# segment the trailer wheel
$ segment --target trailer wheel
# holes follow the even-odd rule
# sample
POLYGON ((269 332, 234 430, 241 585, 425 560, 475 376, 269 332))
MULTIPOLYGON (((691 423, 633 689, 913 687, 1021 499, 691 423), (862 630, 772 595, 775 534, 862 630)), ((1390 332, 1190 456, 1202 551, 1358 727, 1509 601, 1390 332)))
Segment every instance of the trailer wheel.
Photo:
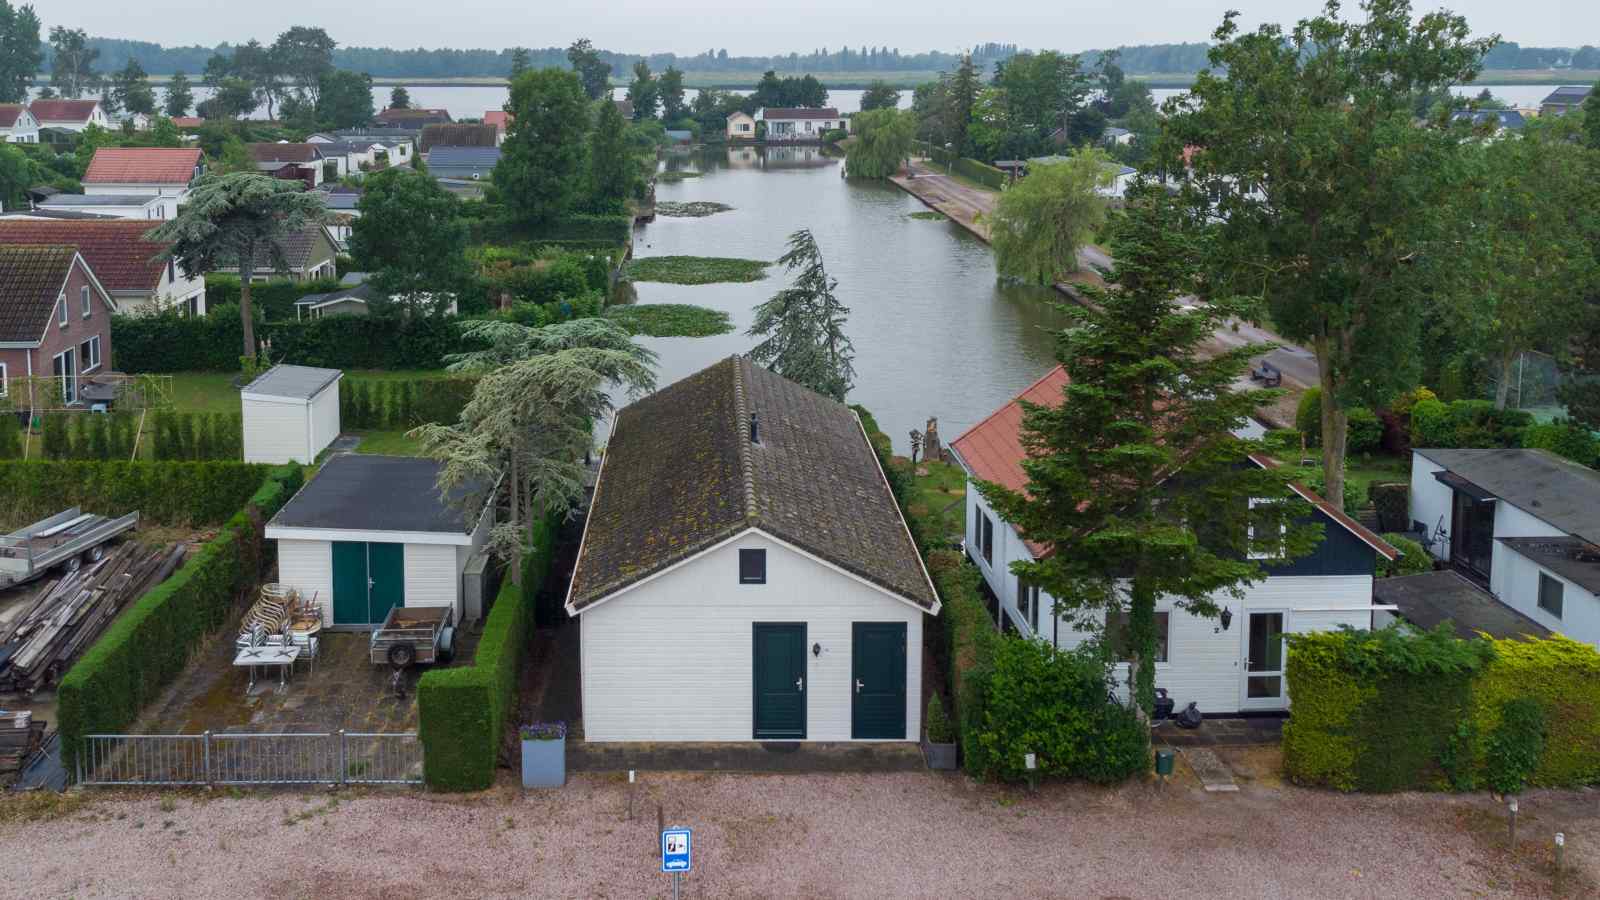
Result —
POLYGON ((442 663, 448 663, 453 660, 455 651, 454 644, 455 628, 446 626, 441 632, 435 659, 442 663))
POLYGON ((92 563, 100 561, 104 556, 104 545, 96 545, 88 550, 85 554, 87 561, 92 563))
POLYGON ((80 556, 74 555, 66 561, 64 565, 67 573, 75 573, 79 571, 82 564, 82 560, 80 556))
POLYGON ((404 669, 410 667, 415 660, 416 652, 414 647, 408 643, 400 643, 391 646, 387 652, 387 658, 391 666, 397 669, 404 669))

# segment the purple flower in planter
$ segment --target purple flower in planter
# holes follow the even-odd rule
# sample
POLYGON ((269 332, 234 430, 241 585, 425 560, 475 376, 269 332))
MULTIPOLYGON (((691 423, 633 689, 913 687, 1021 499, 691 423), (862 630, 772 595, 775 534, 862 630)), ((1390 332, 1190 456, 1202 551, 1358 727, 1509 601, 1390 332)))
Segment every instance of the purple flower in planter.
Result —
POLYGON ((565 722, 558 721, 549 723, 537 722, 523 725, 519 728, 521 740, 561 740, 566 737, 567 727, 565 722))

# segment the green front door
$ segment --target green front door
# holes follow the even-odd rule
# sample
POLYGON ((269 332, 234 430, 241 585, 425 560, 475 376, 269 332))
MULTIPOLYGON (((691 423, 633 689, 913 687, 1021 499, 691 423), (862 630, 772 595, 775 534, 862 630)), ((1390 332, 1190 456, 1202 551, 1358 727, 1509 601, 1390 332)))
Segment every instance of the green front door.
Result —
POLYGON ((392 607, 404 605, 403 545, 396 543, 332 542, 333 625, 361 626, 381 624, 392 607))
POLYGON ((806 735, 806 627, 804 623, 753 623, 754 712, 754 738, 758 740, 804 739, 806 735))
POLYGON ((905 623, 857 623, 852 628, 852 738, 871 740, 906 740, 907 664, 906 660, 907 628, 905 623))

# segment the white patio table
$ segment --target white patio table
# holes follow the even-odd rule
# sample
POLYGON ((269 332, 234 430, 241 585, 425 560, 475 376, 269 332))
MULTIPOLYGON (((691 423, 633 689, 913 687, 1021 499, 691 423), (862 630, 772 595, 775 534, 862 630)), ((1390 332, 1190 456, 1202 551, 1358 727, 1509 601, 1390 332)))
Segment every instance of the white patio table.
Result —
POLYGON ((280 687, 284 685, 287 672, 291 669, 295 661, 300 656, 301 648, 292 646, 259 646, 240 649, 233 662, 233 667, 250 666, 250 679, 247 688, 247 694, 256 684, 256 667, 277 667, 279 671, 280 687))

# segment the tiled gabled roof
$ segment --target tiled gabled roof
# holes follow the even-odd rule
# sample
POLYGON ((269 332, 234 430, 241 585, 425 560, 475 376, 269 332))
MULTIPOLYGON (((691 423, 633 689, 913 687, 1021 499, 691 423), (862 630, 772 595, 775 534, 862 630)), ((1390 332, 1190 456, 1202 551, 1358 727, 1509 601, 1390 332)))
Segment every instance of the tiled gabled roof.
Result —
POLYGON ((317 144, 307 143, 251 143, 246 145, 253 159, 259 163, 312 163, 321 160, 322 156, 317 144))
POLYGON ((762 118, 767 121, 778 120, 815 120, 836 119, 840 118, 837 108, 767 108, 762 111, 762 118))
POLYGON ((24 109, 23 105, 8 103, 6 104, 0 104, 0 128, 10 128, 16 125, 24 109))
POLYGON ((71 246, 0 246, 0 342, 34 342, 39 340, 50 320, 78 252, 71 246))
POLYGON ((495 147, 498 136, 498 128, 492 124, 444 124, 429 124, 424 127, 418 145, 420 151, 425 153, 437 147, 495 147))
POLYGON ((34 117, 42 123, 48 121, 87 122, 98 104, 96 100, 51 99, 53 100, 35 100, 30 105, 30 111, 34 117))
POLYGON ((87 184, 187 184, 193 179, 202 159, 202 151, 197 148, 103 148, 97 149, 82 181, 87 184))
POLYGON ((31 246, 75 246, 108 292, 156 291, 167 264, 156 258, 169 244, 145 240, 144 236, 155 223, 135 220, 83 220, 61 221, 0 219, 0 245, 31 246))
POLYGON ((928 610, 938 609, 935 595, 872 449, 855 414, 847 407, 734 356, 620 410, 611 435, 567 601, 575 612, 754 527, 928 610), (757 415, 759 443, 749 441, 749 415, 757 415))

